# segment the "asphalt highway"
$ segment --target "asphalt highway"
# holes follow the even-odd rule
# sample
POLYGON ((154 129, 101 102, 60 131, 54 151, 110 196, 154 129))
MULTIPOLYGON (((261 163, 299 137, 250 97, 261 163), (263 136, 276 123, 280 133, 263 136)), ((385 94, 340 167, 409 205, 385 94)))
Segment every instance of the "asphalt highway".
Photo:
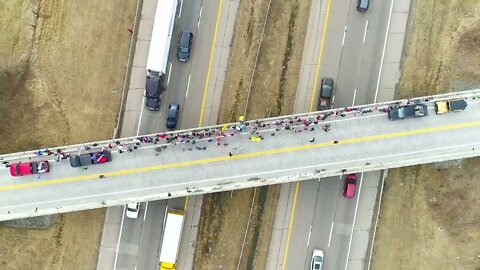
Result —
MULTIPOLYGON (((180 0, 179 4, 172 38, 166 77, 167 89, 162 95, 160 110, 156 112, 146 110, 142 103, 138 129, 138 134, 148 134, 166 131, 166 116, 169 104, 174 102, 180 104, 180 113, 178 127, 189 128, 198 126, 198 117, 202 105, 200 102, 204 94, 203 87, 206 77, 206 69, 197 67, 208 65, 210 52, 215 25, 215 21, 211 19, 217 15, 218 1, 206 1, 180 0), (184 29, 193 32, 192 52, 188 62, 179 62, 176 55, 181 33, 184 29)), ((165 214, 168 207, 175 209, 185 209, 185 198, 177 198, 169 200, 153 201, 141 203, 140 216, 135 220, 125 218, 122 227, 117 261, 116 265, 117 269, 157 269, 158 265, 165 214)))
MULTIPOLYGON (((335 89, 333 101, 333 106, 339 108, 375 102, 380 65, 383 60, 381 50, 386 37, 386 29, 389 17, 391 1, 372 2, 368 12, 361 13, 356 10, 356 1, 332 1, 324 0, 321 4, 312 4, 312 8, 319 9, 317 16, 327 13, 327 21, 322 27, 326 26, 322 42, 316 43, 315 51, 322 51, 319 71, 315 88, 309 88, 308 84, 300 85, 308 89, 307 92, 317 91, 316 98, 319 94, 321 77, 332 77, 335 82, 335 89)), ((354 217, 358 209, 359 191, 364 178, 379 182, 379 172, 360 173, 357 185, 356 196, 351 199, 343 199, 342 192, 345 177, 333 177, 317 179, 300 183, 294 212, 294 219, 290 229, 289 243, 284 247, 286 255, 282 263, 283 269, 297 269, 298 265, 303 265, 302 269, 310 269, 311 257, 314 249, 322 249, 325 253, 325 262, 324 269, 343 269, 347 268, 353 229, 354 217)), ((301 103, 296 103, 297 111, 302 110, 301 103)), ((303 111, 308 111, 308 106, 303 106, 303 111)), ((315 43, 313 39, 305 41, 315 43)), ((316 20, 310 20, 312 25, 316 20)), ((312 93, 306 93, 307 98, 312 93)), ((318 100, 313 100, 315 105, 318 100)))

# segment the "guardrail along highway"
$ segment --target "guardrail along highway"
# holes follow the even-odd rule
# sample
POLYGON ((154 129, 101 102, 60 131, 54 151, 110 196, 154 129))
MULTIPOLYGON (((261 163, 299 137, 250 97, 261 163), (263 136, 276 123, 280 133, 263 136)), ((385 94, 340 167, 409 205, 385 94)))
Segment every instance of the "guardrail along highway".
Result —
MULTIPOLYGON (((235 123, 225 125, 178 131, 168 133, 52 148, 2 155, 0 158, 4 165, 0 172, 0 220, 5 220, 118 205, 133 201, 155 200, 303 180, 355 172, 367 171, 476 156, 480 155, 480 89, 461 92, 326 111, 235 123), (428 116, 392 121, 387 117, 389 110, 397 106, 419 103, 428 105, 428 116), (112 161, 105 163, 73 168, 68 159, 75 155, 103 151, 111 151, 112 161), (11 177, 10 168, 19 162, 24 163, 49 160, 49 173, 11 177), (461 97, 469 103, 465 111, 435 114, 435 101, 461 97)), ((93 155, 92 160, 96 160, 101 156, 93 155)))

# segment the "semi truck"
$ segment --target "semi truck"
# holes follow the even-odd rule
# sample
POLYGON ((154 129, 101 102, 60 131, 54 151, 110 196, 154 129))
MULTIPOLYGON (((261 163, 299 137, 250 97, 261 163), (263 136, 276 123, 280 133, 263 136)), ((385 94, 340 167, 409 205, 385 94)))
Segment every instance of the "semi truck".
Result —
POLYGON ((184 218, 184 211, 171 209, 167 212, 163 234, 163 237, 160 254, 160 270, 175 270, 179 247, 183 228, 184 218))
POLYGON ((454 112, 458 112, 462 111, 467 107, 467 103, 464 99, 460 98, 458 99, 446 100, 440 101, 436 101, 435 104, 435 110, 437 114, 441 114, 454 111, 454 112))
POLYGON ((169 53, 175 20, 178 0, 163 0, 157 2, 156 10, 146 66, 147 70, 145 96, 147 97, 145 106, 151 110, 158 110, 160 105, 161 98, 161 94, 165 89, 164 83, 165 79, 169 53), (152 88, 156 85, 158 87, 151 89, 147 89, 148 87, 152 88), (152 93, 156 93, 152 97, 152 93))
POLYGON ((147 64, 146 66, 148 74, 152 76, 157 75, 162 75, 166 74, 167 65, 169 52, 173 31, 178 1, 179 0, 161 0, 163 1, 158 1, 156 9, 150 45, 148 53, 147 64))

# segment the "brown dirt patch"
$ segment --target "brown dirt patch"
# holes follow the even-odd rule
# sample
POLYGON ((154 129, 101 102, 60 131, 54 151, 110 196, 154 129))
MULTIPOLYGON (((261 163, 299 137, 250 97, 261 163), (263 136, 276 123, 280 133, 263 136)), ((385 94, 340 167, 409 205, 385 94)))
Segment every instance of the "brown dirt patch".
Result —
POLYGON ((93 269, 96 267, 98 248, 101 237, 101 229, 104 219, 104 209, 98 209, 96 210, 79 212, 56 216, 54 226, 45 230, 29 230, 4 227, 0 227, 0 269, 93 269))
MULTIPOLYGON (((257 188, 247 235, 241 259, 240 252, 251 208, 254 190, 252 189, 208 195, 204 197, 200 230, 195 256, 195 269, 236 269, 240 259, 240 269, 265 269, 267 260, 276 208, 280 187, 276 186, 257 188)), ((247 112, 248 119, 287 114, 293 111, 294 99, 300 71, 300 67, 311 1, 284 0, 286 1, 272 1, 257 64, 257 69, 253 80, 247 112), (288 31, 278 31, 278 29, 288 29, 288 31)), ((252 1, 242 0, 239 7, 225 84, 219 116, 219 123, 236 121, 245 111, 247 92, 251 78, 266 12, 269 0, 252 1)))
MULTIPOLYGON (((2 124, 0 131, 0 153, 4 153, 44 147, 111 138, 116 122, 121 96, 131 35, 125 30, 133 23, 136 5, 136 1, 72 1, 34 0, 28 1, 12 0, 0 2, 0 28, 2 35, 0 42, 0 120, 2 124)), ((95 267, 105 210, 94 210, 57 216, 54 227, 47 230, 26 230, 0 227, 0 269, 32 269, 32 265, 38 269, 91 269, 95 267)))
MULTIPOLYGON (((478 243, 480 236, 480 186, 477 181, 480 170, 480 159, 474 158, 455 163, 424 165, 391 170, 385 184, 383 199, 372 258, 372 269, 480 269, 480 249, 478 243)), ((414 1, 414 13, 402 68, 402 75, 398 89, 397 97, 407 97, 442 93, 453 90, 480 88, 480 2, 455 0, 445 1, 414 1)))

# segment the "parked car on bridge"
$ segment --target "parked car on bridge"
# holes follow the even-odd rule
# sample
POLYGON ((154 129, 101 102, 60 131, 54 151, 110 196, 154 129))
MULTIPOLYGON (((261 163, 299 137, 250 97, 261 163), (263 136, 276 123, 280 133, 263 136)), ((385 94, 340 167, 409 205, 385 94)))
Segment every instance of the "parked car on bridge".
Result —
POLYGON ((458 99, 447 100, 437 101, 435 103, 435 110, 437 114, 441 114, 451 112, 459 112, 463 111, 467 107, 467 103, 465 99, 460 98, 458 99))
POLYGON ((78 167, 109 162, 112 160, 111 152, 104 150, 106 151, 102 151, 84 154, 71 156, 70 159, 70 163, 71 167, 78 167))
POLYGON ((415 118, 424 117, 428 115, 428 109, 426 104, 409 104, 411 105, 406 105, 394 108, 389 111, 388 115, 390 120, 396 120, 410 118, 415 118))
POLYGON ((10 164, 10 174, 15 177, 18 176, 47 173, 49 172, 49 162, 47 161, 34 161, 32 162, 24 162, 26 163, 21 162, 12 164, 10 164))
POLYGON ((324 257, 324 253, 323 251, 318 249, 314 249, 313 252, 311 263, 311 267, 310 270, 321 270, 323 266, 324 257))
POLYGON ((345 179, 344 189, 343 192, 343 196, 346 198, 353 198, 355 195, 356 183, 358 178, 357 174, 348 174, 345 179))

